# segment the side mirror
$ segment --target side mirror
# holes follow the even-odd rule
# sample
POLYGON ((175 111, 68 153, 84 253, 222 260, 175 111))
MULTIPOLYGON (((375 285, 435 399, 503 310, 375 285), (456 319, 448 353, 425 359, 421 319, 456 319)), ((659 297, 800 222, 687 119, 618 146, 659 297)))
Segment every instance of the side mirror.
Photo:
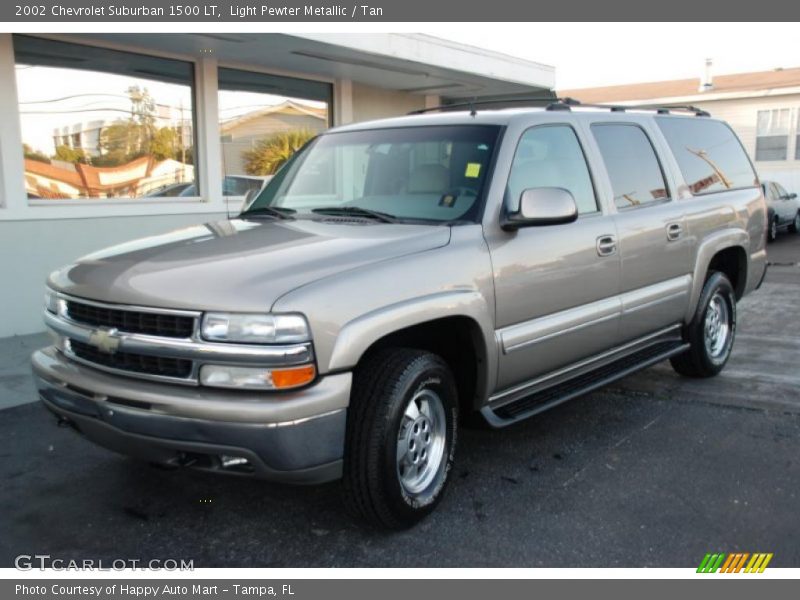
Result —
POLYGON ((514 230, 524 227, 562 224, 575 221, 578 216, 577 206, 572 193, 565 189, 554 187, 543 187, 539 188, 530 188, 523 191, 520 198, 519 211, 505 214, 501 224, 502 228, 506 230, 514 230))
POLYGON ((797 198, 797 193, 789 193, 788 195, 788 199, 791 200, 793 200, 797 198))

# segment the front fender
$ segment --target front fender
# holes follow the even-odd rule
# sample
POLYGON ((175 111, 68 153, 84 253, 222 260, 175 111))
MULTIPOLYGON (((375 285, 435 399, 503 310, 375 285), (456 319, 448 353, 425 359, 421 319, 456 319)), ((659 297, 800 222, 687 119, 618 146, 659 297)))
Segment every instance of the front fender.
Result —
POLYGON ((437 293, 387 306, 358 317, 344 325, 337 338, 330 356, 327 370, 334 372, 353 369, 370 347, 378 340, 406 328, 445 318, 464 317, 474 321, 480 332, 479 349, 486 360, 480 361, 481 371, 477 376, 478 388, 476 392, 478 397, 487 397, 496 384, 496 368, 498 357, 498 347, 494 342, 493 327, 490 317, 491 313, 483 296, 475 290, 455 290, 437 293))

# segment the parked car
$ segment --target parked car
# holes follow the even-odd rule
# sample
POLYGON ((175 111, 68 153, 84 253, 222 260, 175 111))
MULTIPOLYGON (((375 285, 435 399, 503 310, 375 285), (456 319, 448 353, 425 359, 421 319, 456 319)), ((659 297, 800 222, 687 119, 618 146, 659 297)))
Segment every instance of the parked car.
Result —
POLYGON ((780 183, 773 181, 762 181, 762 189, 767 201, 769 222, 768 241, 774 241, 777 237, 779 230, 785 230, 794 233, 800 232, 800 201, 796 193, 788 193, 780 183))
MULTIPOLYGON (((246 196, 249 194, 260 192, 263 187, 271 178, 271 176, 228 175, 223 178, 223 196, 228 197, 246 196)), ((198 193, 196 185, 192 184, 183 190, 179 195, 182 197, 197 197, 198 193)))
POLYGON ((181 183, 169 184, 158 188, 145 194, 144 197, 173 197, 180 196, 188 187, 194 187, 192 183, 188 182, 183 182, 181 183))
POLYGON ((508 426, 666 358, 682 376, 713 377, 725 367, 735 340, 737 301, 760 286, 766 267, 767 207, 753 167, 730 127, 700 111, 591 110, 562 100, 542 109, 443 111, 336 128, 316 138, 291 159, 239 217, 97 252, 55 272, 48 278, 44 316, 56 343, 32 355, 40 399, 58 418, 101 446, 156 462, 306 484, 342 479, 345 503, 368 523, 387 528, 409 527, 434 510, 452 476, 459 424, 477 418, 496 428, 508 426))

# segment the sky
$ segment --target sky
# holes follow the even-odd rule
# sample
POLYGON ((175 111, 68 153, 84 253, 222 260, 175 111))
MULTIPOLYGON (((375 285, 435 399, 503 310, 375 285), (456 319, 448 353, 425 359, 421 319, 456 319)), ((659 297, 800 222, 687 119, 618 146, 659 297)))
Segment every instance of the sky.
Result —
POLYGON ((451 24, 446 29, 437 27, 422 32, 436 36, 555 66, 556 70, 557 89, 566 89, 698 77, 703 73, 706 57, 714 61, 713 73, 720 74, 766 70, 777 68, 800 67, 800 32, 796 23, 575 23, 557 24, 543 23, 485 24, 480 31, 472 27, 457 27, 451 24))

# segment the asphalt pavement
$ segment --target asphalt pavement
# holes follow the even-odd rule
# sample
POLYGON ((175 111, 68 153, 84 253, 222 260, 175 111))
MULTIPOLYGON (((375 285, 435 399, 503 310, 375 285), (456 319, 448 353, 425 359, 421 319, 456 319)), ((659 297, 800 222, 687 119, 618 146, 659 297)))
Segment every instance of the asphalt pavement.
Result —
POLYGON ((681 378, 663 363, 503 431, 465 430, 460 437, 456 469, 445 500, 431 517, 409 532, 387 534, 365 530, 347 516, 340 502, 338 484, 307 488, 281 486, 237 477, 186 471, 163 471, 104 450, 55 425, 54 419, 35 401, 26 354, 46 341, 44 335, 0 340, 0 550, 0 566, 11 566, 18 554, 45 554, 66 559, 193 559, 195 566, 262 567, 338 566, 343 567, 539 567, 695 567, 706 552, 773 552, 772 567, 800 567, 800 254, 800 235, 785 235, 769 247, 772 265, 763 288, 740 303, 738 338, 728 367, 717 379, 699 381, 681 378))

